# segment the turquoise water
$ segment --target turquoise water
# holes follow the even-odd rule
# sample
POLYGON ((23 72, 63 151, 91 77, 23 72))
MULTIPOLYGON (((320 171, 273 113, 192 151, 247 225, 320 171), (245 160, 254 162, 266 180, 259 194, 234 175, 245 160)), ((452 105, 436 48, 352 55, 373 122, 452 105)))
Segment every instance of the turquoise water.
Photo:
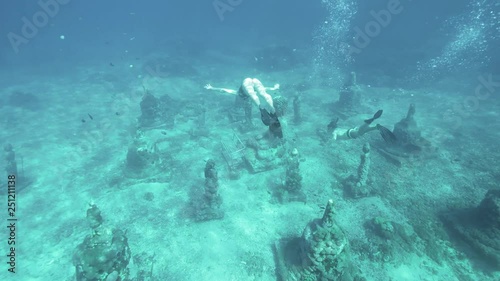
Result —
POLYGON ((1 195, 3 199, 0 280, 428 280, 500 280, 500 182, 498 141, 500 137, 499 3, 492 1, 414 1, 408 0, 266 1, 262 0, 168 1, 104 1, 40 0, 4 4, 1 10, 0 77, 1 195))

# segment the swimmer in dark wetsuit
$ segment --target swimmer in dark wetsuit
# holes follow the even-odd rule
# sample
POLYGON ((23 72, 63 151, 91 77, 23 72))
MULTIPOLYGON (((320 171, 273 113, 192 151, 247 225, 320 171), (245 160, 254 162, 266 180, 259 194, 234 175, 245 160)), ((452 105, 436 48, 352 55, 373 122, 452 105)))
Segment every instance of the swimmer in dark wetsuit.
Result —
POLYGON ((335 126, 332 133, 334 140, 344 140, 355 139, 361 136, 370 131, 378 130, 384 140, 389 143, 395 143, 396 139, 395 135, 388 129, 380 124, 376 124, 375 126, 370 126, 372 122, 381 117, 383 110, 378 110, 373 117, 365 120, 362 125, 354 128, 346 129, 336 128, 338 119, 334 122, 332 121, 329 126, 333 123, 335 126))

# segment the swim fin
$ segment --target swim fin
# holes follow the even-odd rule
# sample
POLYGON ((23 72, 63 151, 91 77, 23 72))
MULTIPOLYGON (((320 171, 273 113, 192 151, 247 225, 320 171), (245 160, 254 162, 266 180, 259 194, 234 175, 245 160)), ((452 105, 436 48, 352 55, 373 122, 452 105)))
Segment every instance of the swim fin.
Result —
POLYGON ((267 126, 271 125, 274 119, 277 119, 276 115, 274 114, 269 113, 266 109, 260 108, 261 118, 262 122, 267 126))
POLYGON ((379 118, 379 116, 380 118, 383 112, 383 110, 378 110, 374 115, 372 118, 364 120, 365 123, 370 124, 375 120, 379 118))
POLYGON ((272 134, 274 137, 282 139, 283 137, 283 133, 281 125, 278 119, 277 118, 274 122, 269 125, 269 130, 272 134))
POLYGON ((327 127, 327 131, 329 134, 333 133, 333 131, 337 128, 339 119, 337 116, 337 118, 333 120, 329 123, 327 127))
POLYGON ((397 141, 397 139, 395 135, 387 128, 379 124, 377 124, 376 127, 379 131, 384 141, 390 144, 395 144, 397 141))

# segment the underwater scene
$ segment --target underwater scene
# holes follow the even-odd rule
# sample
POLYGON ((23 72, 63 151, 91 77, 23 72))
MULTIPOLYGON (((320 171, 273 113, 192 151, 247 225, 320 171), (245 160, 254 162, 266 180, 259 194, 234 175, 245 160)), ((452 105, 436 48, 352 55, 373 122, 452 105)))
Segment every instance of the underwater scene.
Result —
POLYGON ((0 280, 39 281, 494 281, 500 280, 500 6, 499 0, 153 0, 137 1, 23 0, 0 3, 0 197, 1 203, 0 280))

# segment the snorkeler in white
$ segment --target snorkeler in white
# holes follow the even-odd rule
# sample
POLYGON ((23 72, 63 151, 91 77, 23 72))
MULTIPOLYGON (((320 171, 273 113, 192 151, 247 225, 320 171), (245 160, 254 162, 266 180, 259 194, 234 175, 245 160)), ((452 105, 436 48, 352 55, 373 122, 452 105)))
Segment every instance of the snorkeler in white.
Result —
POLYGON ((226 88, 220 88, 214 87, 210 84, 205 85, 205 89, 217 91, 230 94, 243 94, 251 98, 254 103, 261 109, 265 109, 271 114, 275 113, 275 109, 273 103, 272 97, 266 92, 269 90, 278 90, 280 86, 276 84, 272 87, 264 87, 261 81, 255 78, 245 78, 243 81, 239 90, 235 90, 226 88), (261 102, 259 96, 264 99, 264 103, 261 102))
POLYGON ((269 127, 270 132, 276 137, 283 138, 283 134, 280 123, 276 115, 276 111, 274 107, 272 96, 267 93, 267 91, 271 91, 278 90, 280 86, 276 84, 272 87, 265 87, 262 82, 255 78, 245 78, 240 86, 239 90, 225 88, 213 87, 210 83, 204 86, 205 89, 231 94, 237 94, 244 98, 249 98, 259 107, 261 115, 261 119, 264 124, 269 127))

